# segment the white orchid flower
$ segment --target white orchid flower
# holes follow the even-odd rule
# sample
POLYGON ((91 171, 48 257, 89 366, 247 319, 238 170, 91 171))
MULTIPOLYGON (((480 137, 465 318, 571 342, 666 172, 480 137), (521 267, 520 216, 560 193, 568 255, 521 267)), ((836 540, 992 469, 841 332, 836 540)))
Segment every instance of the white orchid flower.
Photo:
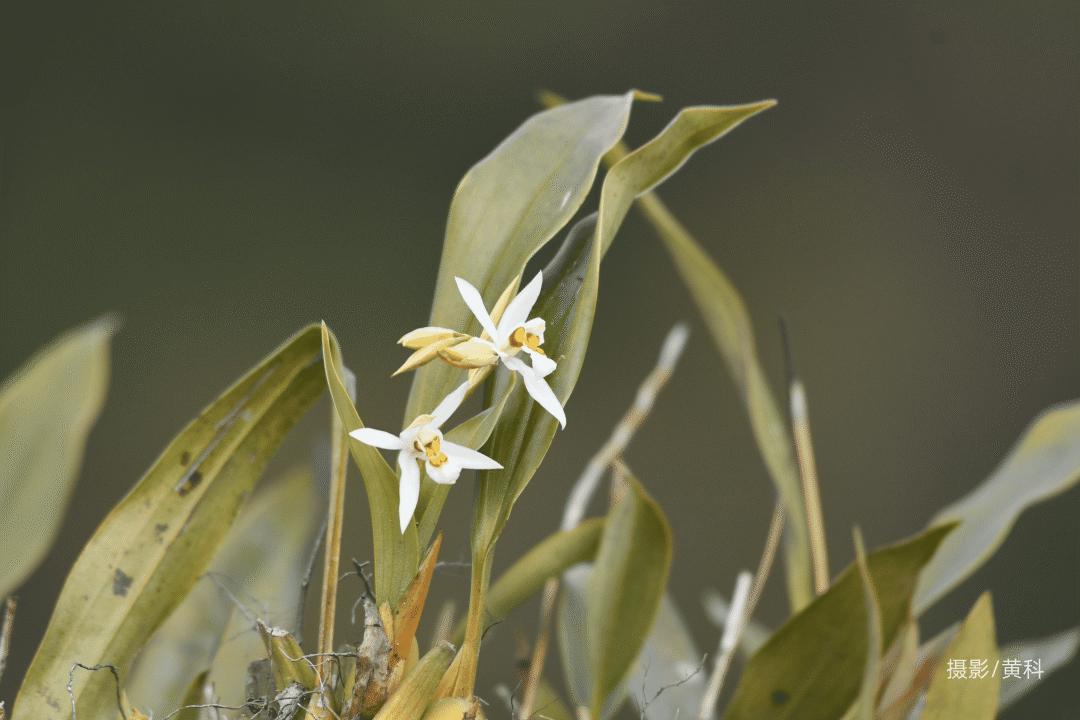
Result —
POLYGON ((400 469, 399 516, 401 530, 403 534, 414 514, 418 501, 421 481, 419 463, 423 461, 428 477, 436 483, 448 485, 456 482, 463 469, 502 469, 501 464, 481 453, 461 445, 445 440, 440 428, 460 406, 467 394, 469 383, 465 382, 440 402, 431 414, 420 415, 398 435, 370 428, 359 428, 349 435, 362 443, 378 448, 398 451, 397 460, 400 469))
POLYGON ((461 296, 484 330, 483 335, 441 350, 440 355, 449 362, 464 367, 479 367, 500 362, 510 370, 520 375, 530 396, 565 427, 567 418, 561 403, 544 378, 553 373, 557 365, 543 350, 545 322, 542 318, 528 318, 540 294, 542 283, 542 272, 538 274, 509 302, 496 325, 487 310, 478 290, 463 278, 455 278, 461 296), (524 362, 519 356, 523 352, 531 359, 531 365, 524 362))

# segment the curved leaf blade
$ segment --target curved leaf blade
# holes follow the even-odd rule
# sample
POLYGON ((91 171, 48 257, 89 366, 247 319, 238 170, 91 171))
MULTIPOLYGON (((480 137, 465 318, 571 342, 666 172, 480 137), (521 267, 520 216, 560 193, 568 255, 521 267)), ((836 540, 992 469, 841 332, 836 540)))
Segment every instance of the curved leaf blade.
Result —
POLYGON ((126 689, 134 704, 163 716, 179 707, 197 677, 213 667, 210 679, 223 704, 234 705, 244 700, 243 689, 247 664, 264 656, 263 644, 248 613, 271 625, 294 631, 303 573, 326 508, 309 470, 295 468, 264 489, 260 489, 244 509, 199 584, 161 626, 138 657, 126 689))
MULTIPOLYGON (((861 578, 857 568, 849 566, 826 591, 774 633, 749 661, 725 716, 726 720, 831 720, 842 717, 855 700, 862 682, 868 649, 866 607, 861 578)), ((911 597, 918 575, 952 527, 946 526, 931 529, 912 539, 874 552, 866 560, 877 596, 881 622, 881 645, 888 648, 909 614, 911 597)))
MULTIPOLYGON (((1073 628, 1048 637, 1014 642, 1002 647, 1000 653, 1001 660, 1018 660, 1022 663, 1038 661, 1041 672, 1048 676, 1070 662, 1080 649, 1080 628, 1073 628)), ((1029 678, 1002 677, 1000 692, 1000 710, 1003 711, 1035 689, 1042 680, 1042 676, 1033 675, 1029 678)))
MULTIPOLYGON (((547 321, 545 348, 550 356, 559 360, 559 367, 549 379, 555 394, 564 405, 569 399, 582 369, 594 318, 598 292, 600 259, 611 245, 635 198, 664 181, 698 150, 723 136, 745 119, 773 105, 769 102, 731 108, 691 108, 684 110, 655 138, 615 164, 604 179, 598 213, 582 220, 572 228, 558 254, 544 270, 544 288, 534 313, 547 321)), ((488 454, 503 463, 505 470, 481 474, 481 516, 488 525, 478 536, 490 542, 502 529, 515 502, 537 470, 554 437, 558 422, 526 397, 521 397, 506 410, 505 417, 519 420, 503 422, 493 435, 488 454)), ((511 278, 523 268, 513 267, 511 278)))
MULTIPOLYGON (((421 561, 416 525, 412 522, 402 534, 398 521, 398 478, 378 450, 349 436, 348 440, 350 452, 360 471, 367 496, 373 535, 375 587, 376 603, 381 606, 385 601, 394 609, 414 577, 421 561)), ((320 331, 326 381, 334 407, 347 433, 364 426, 343 379, 344 368, 338 343, 324 322, 320 331)))
POLYGON ((1080 481, 1080 400, 1050 408, 1032 422, 1012 450, 990 477, 968 495, 940 511, 930 525, 959 520, 960 526, 944 543, 921 577, 914 601, 916 612, 921 613, 969 576, 990 557, 1003 541, 1021 513, 1028 507, 1065 491, 1080 481))
POLYGON ((672 539, 671 530, 661 509, 636 479, 628 476, 626 491, 609 513, 589 582, 586 602, 591 675, 594 680, 590 705, 593 717, 599 717, 608 695, 618 687, 637 658, 657 614, 666 585, 672 557, 672 539))
MULTIPOLYGON (((621 138, 627 126, 635 91, 621 95, 592 97, 534 115, 464 175, 451 204, 431 315, 429 324, 479 335, 479 328, 459 296, 453 279, 457 275, 470 281, 486 300, 493 301, 522 270, 528 260, 570 220, 580 207, 593 184, 602 158, 621 138)), ((405 423, 430 410, 456 385, 458 371, 441 363, 433 363, 417 370, 407 406, 405 423)))
MULTIPOLYGON (((536 305, 535 314, 545 319, 547 326, 545 348, 550 356, 558 359, 558 368, 547 379, 556 396, 565 405, 574 389, 584 363, 597 303, 599 282, 599 242, 592 232, 592 220, 588 218, 572 228, 560 252, 544 271, 545 288, 536 305)), ((514 505, 540 466, 558 430, 558 421, 523 391, 512 394, 485 449, 486 454, 503 464, 503 470, 479 472, 473 534, 474 551, 485 555, 497 539, 509 517, 514 505)), ((496 394, 504 393, 506 384, 511 381, 508 373, 501 371, 496 376, 496 394)))
MULTIPOLYGON (((602 253, 606 253, 615 233, 610 228, 620 224, 631 202, 637 197, 640 208, 669 251, 735 381, 742 392, 756 440, 771 477, 786 507, 790 532, 785 533, 788 586, 792 607, 799 610, 813 597, 808 530, 791 436, 759 361, 750 316, 736 287, 651 190, 678 169, 696 150, 720 138, 751 117, 776 105, 773 100, 741 105, 685 108, 655 139, 631 153, 619 143, 608 158, 614 162, 604 186, 613 185, 607 208, 601 205, 602 253)), ((549 103, 560 102, 555 96, 548 96, 549 103)))
MULTIPOLYGON (((750 118, 774 106, 776 101, 768 100, 744 105, 730 106, 703 106, 683 108, 675 117, 656 137, 640 147, 626 154, 613 164, 604 182, 605 195, 601 202, 599 232, 602 238, 602 253, 606 253, 614 239, 615 231, 623 220, 634 200, 658 186, 685 164, 694 153, 721 138, 750 118)), ((619 154, 626 151, 620 147, 619 154)))
POLYGON ((874 720, 883 648, 881 633, 881 621, 879 604, 874 584, 867 561, 861 533, 855 531, 856 561, 864 602, 864 614, 866 625, 867 648, 860 687, 856 701, 845 717, 851 720, 874 720))
POLYGON ((74 329, 53 340, 0 386, 0 507, 4 507, 4 518, 0 526, 0 545, 4 550, 0 565, 0 598, 6 597, 36 568, 55 539, 82 462, 87 437, 104 404, 109 372, 109 342, 116 329, 114 323, 105 318, 74 329))
POLYGON ((928 691, 924 708, 919 720, 954 720, 959 717, 968 720, 993 720, 997 714, 1000 679, 1000 672, 996 670, 998 659, 992 604, 989 593, 984 593, 978 600, 961 627, 957 636, 945 651, 942 663, 938 665, 928 691), (972 659, 985 660, 987 664, 985 677, 950 678, 949 662, 952 658, 968 663, 972 659))
MULTIPOLYGON (((294 336, 209 406, 174 439, 147 473, 105 519, 81 553, 66 581, 48 628, 18 693, 13 717, 28 720, 65 720, 70 714, 70 702, 64 685, 73 662, 115 664, 123 679, 147 639, 183 599, 203 573, 265 465, 285 435, 323 390, 319 326, 311 326, 294 336)), ((108 673, 89 673, 77 678, 72 689, 83 717, 107 717, 115 708, 115 691, 108 673)))

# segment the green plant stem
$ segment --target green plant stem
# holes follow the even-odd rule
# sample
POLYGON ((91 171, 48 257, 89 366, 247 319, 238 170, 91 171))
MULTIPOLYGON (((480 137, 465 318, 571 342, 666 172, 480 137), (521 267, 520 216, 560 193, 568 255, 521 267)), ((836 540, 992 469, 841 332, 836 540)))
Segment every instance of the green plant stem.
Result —
POLYGON ((468 606, 464 641, 459 651, 456 676, 451 694, 456 697, 469 698, 474 694, 480 647, 484 631, 483 623, 485 612, 487 590, 489 586, 493 543, 483 545, 485 551, 474 554, 471 574, 469 608, 468 606))

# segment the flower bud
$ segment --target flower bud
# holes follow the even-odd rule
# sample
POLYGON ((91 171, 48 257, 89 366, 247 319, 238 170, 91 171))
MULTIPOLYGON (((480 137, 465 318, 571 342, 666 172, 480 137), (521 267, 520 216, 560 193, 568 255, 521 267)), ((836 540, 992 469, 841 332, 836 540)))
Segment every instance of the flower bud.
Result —
POLYGON ((439 356, 453 366, 468 369, 479 368, 494 364, 498 361, 498 355, 489 343, 478 339, 474 338, 439 351, 439 356))
POLYGON ((429 326, 416 329, 408 333, 399 339, 398 343, 407 348, 415 350, 425 347, 433 343, 453 338, 464 339, 468 336, 446 328, 429 326))

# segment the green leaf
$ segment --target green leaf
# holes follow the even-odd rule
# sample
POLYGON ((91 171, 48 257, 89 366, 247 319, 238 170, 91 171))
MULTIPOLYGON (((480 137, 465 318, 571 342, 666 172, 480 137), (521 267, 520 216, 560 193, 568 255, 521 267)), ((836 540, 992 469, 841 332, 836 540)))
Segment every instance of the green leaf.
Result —
MULTIPOLYGON (((617 96, 596 96, 534 115, 467 173, 459 185, 451 203, 432 310, 429 324, 478 335, 480 329, 458 294, 453 278, 458 275, 475 285, 483 297, 494 300, 522 270, 529 259, 567 223, 579 209, 592 186, 602 158, 622 136, 626 128, 635 92, 617 96)), ((417 370, 407 406, 405 423, 430 410, 460 382, 460 371, 437 362, 417 370)))
MULTIPOLYGON (((373 535, 375 590, 377 604, 389 603, 393 610, 415 575, 419 564, 419 545, 416 525, 411 523, 401 534, 398 518, 398 478, 377 449, 362 443, 350 437, 348 441, 351 454, 360 471, 366 491, 373 535)), ((325 376, 333 404, 346 431, 351 432, 364 426, 343 379, 344 366, 337 341, 324 323, 321 331, 325 376)))
POLYGON ((1024 663, 1037 660, 1043 675, 1026 677, 1022 669, 1020 678, 1002 676, 999 710, 1003 711, 1012 705, 1038 686, 1043 679, 1067 664, 1075 657, 1080 646, 1080 628, 1074 628, 1048 637, 1014 642, 1002 647, 999 657, 1003 660, 1020 660, 1022 668, 1024 663))
MULTIPOLYGON (((813 597, 808 531, 790 433, 760 366, 749 316, 744 303, 736 288, 654 193, 647 192, 680 167, 695 150, 722 137, 750 117, 775 105, 774 100, 736 106, 687 108, 654 140, 631 153, 620 143, 607 158, 614 163, 609 174, 614 189, 608 207, 610 221, 601 205, 602 226, 617 225, 636 196, 642 211, 667 246, 742 394, 750 417, 752 429, 771 476, 786 506, 790 530, 786 534, 788 587, 793 609, 801 608, 813 597)), ((602 254, 609 246, 614 232, 603 232, 602 254)), ((549 103, 561 102, 554 96, 547 97, 549 103)))
MULTIPOLYGON (((664 181, 696 151, 727 133, 743 120, 773 105, 769 102, 733 108, 691 108, 681 111, 673 122, 655 138, 613 165, 603 183, 598 213, 575 224, 556 256, 544 270, 544 289, 533 314, 546 320, 545 351, 560 364, 548 381, 563 405, 568 401, 583 366, 595 311, 598 291, 600 259, 612 243, 634 199, 664 181)), ((507 422, 499 424, 488 447, 489 455, 502 463, 505 470, 481 473, 479 505, 482 531, 473 536, 492 542, 501 531, 516 500, 536 472, 556 433, 557 421, 523 394, 504 411, 507 422)), ((496 285, 489 294, 493 299, 503 288, 496 285)), ((523 266, 516 266, 509 277, 521 272, 523 266)))
POLYGON ((1064 492, 1080 480, 1080 400, 1050 408, 1034 420, 1009 454, 988 479, 968 495, 939 512, 930 525, 953 521, 960 521, 958 529, 944 543, 921 577, 914 602, 917 613, 921 613, 974 572, 1000 545, 1019 516, 1027 507, 1064 492))
POLYGON ((868 564, 861 534, 856 530, 855 537, 856 561, 863 598, 867 640, 864 664, 859 692, 854 705, 846 716, 854 720, 874 720, 883 646, 881 627, 881 613, 875 588, 868 564))
MULTIPOLYGON (((106 518, 79 556, 65 583, 48 628, 20 689, 13 716, 21 720, 61 720, 70 717, 71 703, 64 686, 72 663, 112 663, 125 679, 135 655, 201 577, 263 469, 285 435, 323 390, 319 327, 311 326, 294 336, 208 407, 174 439, 148 472, 106 518)), ((77 677, 73 689, 81 718, 113 717, 116 691, 109 673, 87 673, 77 677)))
MULTIPOLYGON (((657 196, 650 194, 640 198, 640 207, 673 258, 677 269, 693 298, 746 406, 754 436, 770 475, 784 504, 788 520, 788 530, 785 534, 788 591, 793 609, 802 608, 813 597, 808 531, 799 476, 792 451, 793 443, 785 418, 769 385, 759 359, 750 316, 743 299, 734 284, 679 221, 675 218, 657 196)), ((761 104, 727 109, 734 126, 772 104, 761 104)))
POLYGON ((609 513, 588 586, 587 607, 591 676, 594 680, 590 705, 593 717, 599 717, 605 700, 621 683, 637 657, 655 619, 667 581, 672 555, 671 530, 662 511, 637 480, 628 476, 626 491, 609 513))
POLYGON ((913 618, 908 618, 897 633, 892 646, 886 654, 882 664, 883 685, 881 689, 878 706, 884 713, 895 704, 906 705, 905 697, 915 681, 919 665, 919 623, 913 618))
MULTIPOLYGON (((544 271, 545 287, 534 310, 534 315, 546 319, 545 349, 550 356, 558 359, 558 368, 546 379, 563 405, 569 399, 583 366, 596 307, 599 281, 599 244, 591 232, 592 223, 582 222, 571 231, 560 252, 544 271)), ((505 526, 514 505, 542 462, 555 436, 559 423, 524 391, 512 394, 484 452, 502 464, 503 470, 480 472, 478 478, 473 533, 473 549, 479 558, 487 555, 505 526)), ((495 395, 503 394, 512 374, 501 369, 496 376, 495 395)))
POLYGON ((746 120, 776 105, 775 101, 769 100, 749 104, 733 106, 704 106, 683 108, 675 117, 654 139, 629 153, 613 164, 604 182, 605 195, 601 202, 599 235, 603 238, 602 253, 606 253, 614 239, 615 233, 635 199, 656 187, 673 174, 698 150, 721 138, 746 120))
POLYGON ((0 524, 0 547, 4 548, 0 562, 0 599, 6 597, 36 568, 55 539, 82 462, 87 436, 104 403, 109 373, 109 342, 115 330, 114 323, 106 319, 92 322, 65 333, 43 349, 0 387, 0 507, 4 507, 4 522, 0 524))
MULTIPOLYGON (((557 532, 544 539, 516 561, 491 586, 486 595, 487 603, 486 612, 490 622, 502 619, 542 589, 546 580, 558 576, 568 568, 593 559, 599 546, 605 520, 601 517, 586 520, 571 530, 557 532)), ((460 625, 453 634, 455 644, 460 642, 465 628, 460 625)))
POLYGON ((308 469, 298 468, 259 492, 243 510, 203 578, 154 635, 138 657, 125 688, 135 705, 162 717, 180 706, 195 677, 214 666, 211 680, 223 704, 234 705, 244 700, 243 690, 247 664, 264 656, 263 645, 254 628, 253 615, 269 624, 294 631, 303 573, 326 508, 308 469))
POLYGON ((926 703, 919 720, 993 720, 997 714, 1001 670, 997 667, 998 657, 992 604, 989 593, 983 593, 965 620, 957 636, 945 651, 943 661, 937 666, 927 694, 926 703), (969 664, 972 659, 986 661, 986 677, 949 678, 949 659, 957 659, 969 664))
MULTIPOLYGON (((862 582, 857 568, 848 567, 830 588, 776 631, 749 661, 725 716, 726 720, 832 720, 842 716, 857 697, 865 668, 868 646, 866 608, 862 582)), ((868 557, 867 562, 880 609, 882 646, 889 646, 909 613, 911 596, 920 571, 952 528, 947 526, 930 529, 913 539, 876 551, 868 557)))

